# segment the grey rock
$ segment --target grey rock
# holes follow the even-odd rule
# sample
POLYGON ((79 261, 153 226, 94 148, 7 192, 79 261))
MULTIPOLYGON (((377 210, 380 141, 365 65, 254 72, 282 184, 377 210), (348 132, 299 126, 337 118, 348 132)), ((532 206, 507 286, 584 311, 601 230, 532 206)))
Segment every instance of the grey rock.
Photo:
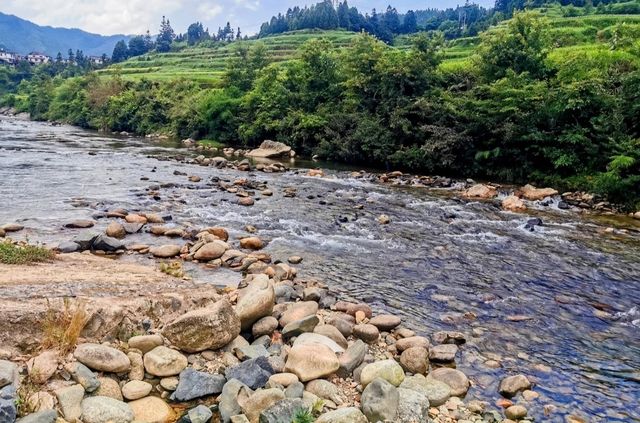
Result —
POLYGON ((446 383, 433 379, 428 379, 421 375, 413 375, 415 376, 406 377, 400 386, 400 388, 410 389, 424 394, 428 399, 431 406, 438 407, 446 402, 451 396, 451 388, 446 383))
POLYGON ((231 421, 231 417, 242 413, 242 410, 237 400, 241 390, 252 391, 243 383, 236 379, 229 379, 225 385, 219 398, 219 411, 223 422, 228 423, 231 421))
POLYGON ((0 388, 2 388, 17 381, 18 377, 18 369, 16 364, 7 360, 0 360, 0 388))
POLYGON ((358 408, 352 407, 344 407, 324 414, 319 417, 316 421, 316 423, 368 423, 368 421, 364 414, 358 408))
POLYGON ((129 234, 133 234, 137 233, 141 230, 144 225, 143 225, 139 223, 123 223, 122 225, 125 231, 129 234))
POLYGON ((130 359, 121 351, 111 347, 99 344, 84 343, 77 346, 74 352, 74 357, 80 362, 90 368, 99 371, 119 373, 120 372, 128 372, 130 368, 130 359))
POLYGON ((350 377, 354 370, 363 363, 366 354, 368 350, 368 345, 361 340, 357 340, 339 357, 340 367, 337 372, 338 376, 345 378, 350 377))
POLYGON ((259 423, 274 423, 293 422, 297 413, 302 412, 308 409, 304 401, 299 398, 288 398, 277 402, 261 412, 259 419, 259 423))
POLYGON ((346 320, 339 317, 334 316, 329 319, 327 323, 337 328, 344 337, 347 338, 352 335, 353 331, 354 324, 346 320))
POLYGON ((85 393, 84 389, 81 385, 77 384, 72 386, 61 388, 53 392, 54 393, 58 401, 59 406, 63 416, 68 421, 74 421, 80 418, 82 413, 81 403, 85 393))
POLYGON ((531 383, 526 376, 521 374, 517 375, 511 376, 505 378, 500 382, 499 389, 500 394, 508 398, 514 397, 517 393, 531 388, 531 383))
POLYGON ((15 422, 17 415, 16 403, 17 395, 16 390, 13 384, 11 384, 3 387, 0 391, 0 422, 15 422))
POLYGON ((54 410, 46 410, 30 414, 22 418, 18 419, 16 423, 54 423, 57 418, 57 412, 54 410))
POLYGON ((84 231, 76 236, 72 241, 80 246, 80 250, 89 250, 92 246, 94 242, 100 235, 99 233, 92 231, 84 231))
POLYGON ((200 405, 190 410, 189 410, 187 414, 191 423, 208 423, 213 415, 212 411, 204 405, 200 405))
POLYGON ((72 241, 66 241, 68 242, 63 242, 59 244, 57 248, 61 253, 65 253, 66 254, 75 252, 81 250, 81 246, 77 243, 72 241))
POLYGON ((109 252, 113 252, 125 248, 124 243, 116 238, 109 237, 105 235, 99 235, 93 242, 91 248, 94 250, 99 250, 109 252))
POLYGON ((95 374, 87 367, 81 363, 75 362, 67 366, 66 369, 70 374, 74 381, 78 383, 83 386, 86 392, 93 392, 100 387, 100 382, 95 374))
POLYGON ((171 400, 180 402, 187 401, 205 396, 221 393, 226 380, 224 376, 216 374, 211 374, 197 371, 192 368, 187 368, 180 373, 178 386, 171 396, 171 400))
POLYGON ((289 339, 293 337, 301 335, 302 333, 313 332, 314 328, 319 324, 319 319, 316 315, 312 315, 299 320, 297 320, 287 324, 282 331, 282 335, 284 339, 289 339))
POLYGON ((270 355, 264 345, 251 345, 247 346, 238 347, 235 352, 237 357, 241 360, 247 360, 254 359, 260 357, 267 357, 270 355))
POLYGON ((297 381, 289 385, 285 390, 285 396, 288 398, 302 398, 305 388, 304 384, 301 382, 297 381))
POLYGON ((402 388, 398 388, 399 400, 398 413, 396 417, 396 422, 400 423, 429 422, 429 401, 425 394, 413 390, 402 388))
POLYGON ((364 390, 361 397, 361 405, 362 411, 370 422, 387 421, 396 421, 396 417, 399 405, 399 393, 397 388, 382 378, 377 378, 370 382, 364 390))
POLYGON ((108 397, 94 396, 85 398, 82 402, 82 416, 81 420, 85 423, 129 423, 133 421, 134 417, 134 412, 128 404, 108 397))
POLYGON ((272 366, 266 357, 259 357, 254 359, 248 360, 236 366, 226 369, 225 374, 227 380, 236 379, 243 383, 252 389, 257 389, 263 387, 267 382, 270 376, 275 373, 272 366))

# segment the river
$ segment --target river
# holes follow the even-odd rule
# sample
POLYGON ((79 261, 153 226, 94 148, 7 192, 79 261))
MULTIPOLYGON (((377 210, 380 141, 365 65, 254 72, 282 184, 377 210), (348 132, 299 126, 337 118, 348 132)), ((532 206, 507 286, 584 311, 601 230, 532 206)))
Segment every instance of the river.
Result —
MULTIPOLYGON (((527 215, 504 212, 489 203, 460 201, 444 191, 383 185, 350 177, 346 170, 331 170, 326 178, 309 178, 295 172, 280 174, 251 173, 253 179, 266 181, 276 195, 258 200, 253 207, 237 207, 234 196, 207 183, 212 177, 232 180, 248 173, 182 164, 157 158, 176 154, 177 146, 157 144, 144 139, 108 137, 81 129, 0 117, 0 223, 18 221, 28 228, 18 236, 53 244, 70 239, 77 232, 61 228, 65 221, 90 218, 94 213, 117 207, 170 214, 177 225, 228 227, 233 236, 240 234, 247 223, 258 227, 260 236, 271 241, 265 250, 281 260, 294 253, 306 258, 299 268, 302 277, 321 279, 341 295, 368 302, 378 311, 401 315, 408 326, 425 335, 442 329, 464 331, 468 340, 456 362, 475 384, 467 396, 495 402, 500 377, 518 372, 531 376, 541 397, 529 411, 539 421, 563 422, 571 414, 592 422, 640 422, 640 234, 637 222, 621 217, 604 219, 550 207, 531 210, 527 215), (545 222, 532 233, 523 227, 533 214, 545 222), (203 183, 189 183, 185 176, 173 174, 175 170, 203 177, 203 183), (281 194, 284 187, 297 187, 297 198, 287 198, 281 194), (391 217, 391 225, 379 225, 375 218, 384 213, 391 217), (631 229, 627 232, 604 233, 607 226, 631 229), (545 404, 555 404, 559 409, 545 417, 545 404), (485 363, 494 361, 501 363, 497 370, 485 363), (149 195, 149 191, 159 191, 159 199, 149 195)), ((220 284, 237 275, 194 268, 195 275, 220 284)), ((139 235, 142 242, 159 243, 148 235, 139 235)), ((103 218, 97 228, 107 226, 103 218)))

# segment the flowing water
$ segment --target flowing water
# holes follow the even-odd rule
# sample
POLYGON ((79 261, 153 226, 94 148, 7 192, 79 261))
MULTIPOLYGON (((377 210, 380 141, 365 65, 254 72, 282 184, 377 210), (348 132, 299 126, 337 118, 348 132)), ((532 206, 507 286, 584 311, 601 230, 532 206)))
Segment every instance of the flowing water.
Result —
MULTIPOLYGON (((111 138, 67 126, 59 127, 0 117, 0 222, 19 221, 27 227, 20 236, 53 244, 71 238, 78 231, 62 229, 63 223, 116 207, 170 214, 175 224, 197 226, 222 225, 238 236, 247 223, 258 227, 260 236, 271 241, 266 250, 278 259, 297 254, 306 258, 299 268, 302 277, 321 279, 343 296, 368 302, 377 310, 401 315, 408 326, 425 335, 444 329, 465 332, 469 341, 461 350, 458 365, 475 383, 468 396, 494 402, 498 399, 497 384, 503 376, 520 372, 531 376, 541 397, 529 407, 536 421, 562 422, 570 414, 595 422, 640 422, 640 229, 636 221, 621 217, 604 219, 550 207, 532 210, 528 215, 507 213, 488 203, 458 201, 445 191, 386 186, 350 177, 347 171, 334 170, 324 179, 310 178, 295 172, 279 174, 251 173, 251 178, 267 182, 276 195, 257 201, 255 207, 237 207, 234 196, 207 182, 213 177, 232 180, 247 173, 177 163, 157 158, 176 153, 175 146, 155 144, 145 140, 111 138), (531 232, 523 227, 532 214, 543 219, 544 225, 531 232), (185 176, 174 175, 175 169, 204 178, 202 183, 188 183, 185 176), (391 216, 392 224, 381 226, 375 220, 381 213, 391 216), (282 196, 285 187, 297 187, 296 199, 282 196), (559 408, 545 416, 545 404, 554 404, 559 408), (608 226, 629 230, 604 233, 608 226), (148 195, 149 190, 159 190, 159 199, 148 195), (488 364, 499 361, 499 369, 488 364)), ((197 277, 210 278, 214 283, 237 282, 237 274, 194 269, 197 277)), ((140 235, 142 241, 159 243, 148 235, 140 235)), ((103 218, 98 227, 107 226, 103 218)))

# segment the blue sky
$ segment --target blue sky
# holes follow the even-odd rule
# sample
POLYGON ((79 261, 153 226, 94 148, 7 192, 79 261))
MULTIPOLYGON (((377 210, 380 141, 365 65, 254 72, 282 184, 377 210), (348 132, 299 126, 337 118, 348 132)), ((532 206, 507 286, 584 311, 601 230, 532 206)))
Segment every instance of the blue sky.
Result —
MULTIPOLYGON (((157 32, 162 15, 166 15, 171 21, 176 32, 184 32, 189 24, 198 20, 213 31, 230 20, 233 26, 240 26, 246 35, 257 31, 261 23, 279 12, 284 12, 289 7, 315 3, 317 1, 273 0, 0 0, 0 12, 13 14, 41 25, 78 28, 91 32, 108 35, 121 33, 128 34, 144 33, 148 28, 153 34, 157 32)), ((377 1, 352 0, 348 3, 362 11, 369 11, 374 7, 379 10, 384 9, 390 3, 401 12, 411 9, 440 8, 454 7, 458 4, 463 4, 464 0, 434 0, 412 1, 408 0, 377 1)), ((493 5, 493 0, 476 0, 480 5, 489 6, 493 5)))

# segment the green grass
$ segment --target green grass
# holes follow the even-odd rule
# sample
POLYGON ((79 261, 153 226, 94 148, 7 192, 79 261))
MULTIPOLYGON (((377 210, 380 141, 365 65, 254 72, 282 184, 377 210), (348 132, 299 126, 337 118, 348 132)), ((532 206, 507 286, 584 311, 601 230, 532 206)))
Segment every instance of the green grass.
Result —
POLYGON ((7 241, 0 242, 0 263, 5 264, 25 264, 48 261, 53 259, 55 255, 54 252, 44 247, 32 245, 23 245, 15 244, 7 240, 7 241))
MULTIPOLYGON (((118 73, 126 80, 135 81, 145 78, 154 81, 169 81, 179 79, 186 79, 198 83, 204 88, 212 88, 219 87, 226 67, 227 59, 233 55, 238 43, 212 47, 187 47, 183 45, 176 51, 162 54, 150 53, 100 71, 101 75, 106 76, 118 73)), ((594 8, 585 16, 565 17, 567 9, 557 4, 539 9, 540 13, 549 19, 550 34, 554 47, 549 59, 554 63, 561 63, 566 52, 570 53, 567 57, 574 61, 576 54, 585 54, 593 59, 594 55, 607 55, 606 51, 615 32, 630 37, 640 37, 640 15, 628 14, 597 14, 598 10, 594 8)), ((241 41, 248 44, 263 43, 268 56, 272 62, 281 62, 294 59, 301 45, 310 39, 322 37, 331 40, 336 49, 348 46, 357 33, 345 31, 302 30, 267 37, 257 40, 241 41)), ((440 67, 443 72, 460 71, 472 65, 471 57, 480 41, 480 37, 466 37, 447 42, 443 52, 443 62, 440 67)), ((396 40, 394 48, 405 49, 409 48, 409 37, 401 36, 396 40)), ((639 4, 639 0, 634 0, 629 2, 617 4, 611 11, 624 10, 623 6, 639 4)), ((505 25, 505 21, 488 30, 493 31, 505 25)), ((576 9, 579 14, 586 13, 586 9, 576 9)))
POLYGON ((221 148, 225 147, 225 145, 215 140, 203 139, 205 140, 199 140, 197 144, 202 145, 208 147, 221 148))

